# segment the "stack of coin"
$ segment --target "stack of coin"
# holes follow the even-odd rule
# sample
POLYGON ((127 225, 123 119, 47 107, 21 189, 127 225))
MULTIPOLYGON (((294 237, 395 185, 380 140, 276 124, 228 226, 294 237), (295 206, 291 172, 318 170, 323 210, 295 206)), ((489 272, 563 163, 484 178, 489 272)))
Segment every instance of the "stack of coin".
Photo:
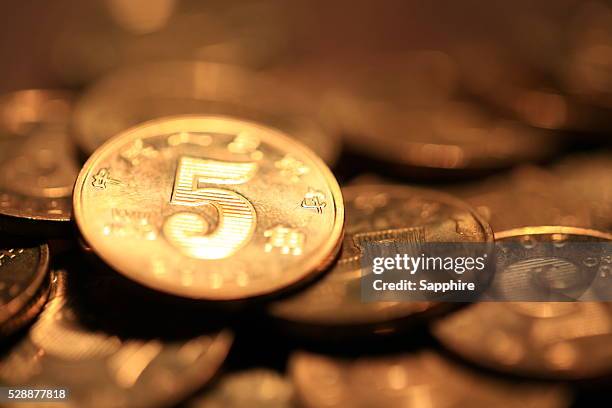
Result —
POLYGON ((611 7, 601 2, 558 1, 553 5, 510 4, 478 7, 426 4, 415 8, 411 2, 342 1, 288 5, 276 0, 225 2, 100 0, 74 7, 48 41, 50 60, 40 67, 58 81, 60 89, 26 89, 0 95, 0 406, 54 406, 70 408, 363 407, 580 407, 608 394, 612 373, 611 321, 612 156, 609 150, 611 7), (374 245, 398 251, 430 245, 495 248, 496 271, 483 295, 467 304, 437 298, 371 301, 363 287, 373 273, 368 252, 374 245), (410 9, 412 23, 403 28, 390 23, 410 9), (422 20, 441 33, 417 32, 422 20))

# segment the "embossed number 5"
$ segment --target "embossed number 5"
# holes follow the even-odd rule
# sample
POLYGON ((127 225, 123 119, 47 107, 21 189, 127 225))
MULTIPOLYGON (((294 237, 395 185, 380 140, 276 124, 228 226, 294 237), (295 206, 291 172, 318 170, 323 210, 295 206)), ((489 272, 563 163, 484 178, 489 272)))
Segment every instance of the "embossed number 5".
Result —
POLYGON ((244 197, 236 192, 220 188, 210 187, 210 184, 225 185, 235 185, 247 182, 257 172, 257 164, 249 162, 245 163, 228 162, 189 157, 183 157, 179 160, 170 204, 185 207, 200 207, 200 211, 182 211, 168 217, 163 226, 163 231, 168 241, 188 256, 199 259, 220 259, 228 257, 246 243, 253 233, 256 223, 256 213, 251 203, 244 197), (201 214, 204 205, 215 208, 217 223, 212 223, 201 214))

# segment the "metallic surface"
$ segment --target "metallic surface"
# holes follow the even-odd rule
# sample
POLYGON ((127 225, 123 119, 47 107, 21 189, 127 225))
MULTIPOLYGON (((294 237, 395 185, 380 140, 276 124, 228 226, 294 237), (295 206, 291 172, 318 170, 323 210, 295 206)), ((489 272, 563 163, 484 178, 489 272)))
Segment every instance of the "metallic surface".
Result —
POLYGON ((311 104, 300 95, 280 82, 248 70, 227 65, 201 62, 165 62, 138 66, 118 71, 100 80, 87 90, 76 107, 74 123, 76 142, 84 153, 88 155, 111 137, 139 123, 165 116, 184 114, 208 114, 230 116, 258 122, 281 130, 310 147, 329 164, 333 164, 339 155, 340 145, 338 137, 321 126, 309 112, 311 104))
MULTIPOLYGON (((612 351, 608 345, 612 338, 612 311, 609 303, 601 302, 486 302, 471 305, 462 310, 433 324, 433 333, 446 347, 469 361, 496 370, 544 378, 580 379, 601 376, 612 372, 612 351)), ((553 242, 560 239, 585 242, 612 242, 612 235, 602 232, 570 227, 529 227, 495 234, 498 242, 515 241, 522 243, 526 249, 533 248, 539 242, 553 242)), ((577 266, 586 261, 579 259, 563 260, 577 266)), ((533 273, 537 272, 534 266, 533 273)))
MULTIPOLYGON (((186 339, 167 340, 149 338, 137 339, 124 338, 104 332, 102 328, 96 326, 97 318, 75 300, 75 293, 70 290, 70 273, 83 271, 59 271, 52 272, 52 286, 49 300, 39 318, 26 335, 20 339, 0 361, 0 384, 12 386, 21 386, 25 384, 38 389, 53 387, 67 388, 69 393, 68 401, 49 404, 56 407, 85 408, 89 407, 116 408, 164 407, 176 403, 210 379, 224 360, 232 342, 232 335, 227 331, 186 339)), ((17 402, 10 406, 22 406, 23 402, 17 402)))
POLYGON ((196 397, 187 404, 185 408, 241 408, 245 407, 252 408, 297 408, 294 396, 293 383, 283 375, 269 369, 261 368, 253 368, 243 371, 226 374, 205 393, 201 396, 196 397))
MULTIPOLYGON (((594 206, 585 202, 586 194, 576 194, 578 186, 568 189, 568 183, 571 179, 567 176, 562 176, 545 168, 533 166, 520 166, 503 175, 492 177, 464 191, 458 191, 459 195, 475 208, 490 224, 494 232, 534 225, 554 225, 591 228, 602 228, 602 223, 596 220, 593 213, 594 206)), ((581 185, 585 190, 594 182, 582 177, 576 184, 581 185)))
POLYGON ((569 156, 558 164, 552 171, 560 177, 564 190, 564 194, 561 200, 565 202, 577 198, 582 201, 589 211, 591 220, 591 227, 612 232, 612 154, 605 151, 597 154, 569 156))
POLYGON ((12 331, 33 318, 40 307, 36 307, 39 295, 43 289, 45 278, 48 272, 49 260, 49 251, 46 244, 40 245, 27 244, 5 238, 0 240, 0 330, 4 332, 12 331), (20 324, 14 324, 15 319, 19 320, 20 324), (6 326, 7 330, 1 329, 6 326))
POLYGON ((104 261, 118 271, 142 284, 167 293, 199 299, 234 300, 275 292, 309 278, 326 267, 337 252, 342 234, 344 214, 341 192, 334 177, 322 161, 309 150, 282 134, 256 124, 220 117, 196 116, 179 116, 151 122, 132 129, 114 138, 97 151, 85 165, 77 181, 74 194, 75 218, 85 240, 104 261))
POLYGON ((426 350, 413 354, 408 353, 381 357, 362 357, 352 360, 300 352, 293 354, 289 362, 290 374, 296 385, 296 393, 305 408, 342 407, 404 407, 408 408, 417 407, 457 407, 461 406, 480 407, 565 407, 569 405, 567 392, 560 386, 512 382, 491 378, 447 360, 432 350, 426 350))
POLYGON ((0 215, 7 217, 16 222, 23 221, 37 221, 39 229, 44 231, 44 223, 66 223, 71 217, 71 197, 73 185, 78 173, 78 169, 68 131, 69 116, 71 111, 72 95, 61 91, 27 90, 5 95, 0 98, 0 215))
POLYGON ((397 325, 403 319, 424 313, 438 305, 433 302, 363 302, 361 295, 361 248, 365 242, 380 240, 408 243, 415 239, 424 242, 492 242, 493 236, 491 229, 468 205, 450 196, 430 190, 394 185, 357 185, 343 188, 346 212, 346 230, 340 258, 326 275, 312 286, 293 296, 272 304, 269 309, 273 316, 292 323, 325 327, 334 326, 345 327, 365 325, 373 325, 372 330, 391 329, 393 320, 397 325))
POLYGON ((488 169, 503 168, 519 162, 542 159, 554 153, 556 142, 548 133, 527 127, 517 122, 508 121, 491 116, 479 107, 465 102, 451 101, 433 109, 414 109, 383 103, 374 104, 343 97, 330 102, 330 108, 339 119, 340 125, 355 149, 372 155, 384 161, 407 166, 444 169, 488 169))

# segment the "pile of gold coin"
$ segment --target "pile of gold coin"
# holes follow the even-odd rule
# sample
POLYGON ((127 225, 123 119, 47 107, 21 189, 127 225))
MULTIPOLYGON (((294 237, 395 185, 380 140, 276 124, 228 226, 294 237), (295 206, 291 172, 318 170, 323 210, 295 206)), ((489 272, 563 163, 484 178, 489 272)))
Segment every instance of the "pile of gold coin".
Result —
MULTIPOLYGON (((12 90, 0 95, 0 407, 128 408, 523 407, 609 406, 612 377, 612 308, 608 302, 519 302, 363 301, 362 286, 364 247, 367 243, 551 243, 561 238, 600 244, 612 244, 612 75, 612 7, 603 3, 563 5, 572 12, 562 17, 508 6, 518 26, 489 35, 440 36, 439 44, 401 47, 388 41, 397 18, 390 9, 371 21, 382 35, 374 40, 357 29, 376 8, 366 1, 336 27, 349 38, 363 41, 358 50, 328 43, 322 39, 349 6, 317 5, 264 1, 232 6, 216 1, 205 7, 191 1, 101 1, 81 6, 51 41, 49 71, 58 77, 54 87, 12 90), (521 29, 540 28, 531 45, 521 29), (320 33, 312 33, 313 21, 321 21, 320 33), (98 15, 104 2, 108 16, 98 15)), ((612 259, 604 257, 598 266, 601 279, 612 279, 612 259)), ((472 21, 453 5, 440 18, 472 21)), ((434 6, 413 12, 416 19, 441 12, 434 6)), ((579 259, 556 259, 551 265, 580 263, 579 259)), ((524 253, 526 274, 536 270, 524 253)))

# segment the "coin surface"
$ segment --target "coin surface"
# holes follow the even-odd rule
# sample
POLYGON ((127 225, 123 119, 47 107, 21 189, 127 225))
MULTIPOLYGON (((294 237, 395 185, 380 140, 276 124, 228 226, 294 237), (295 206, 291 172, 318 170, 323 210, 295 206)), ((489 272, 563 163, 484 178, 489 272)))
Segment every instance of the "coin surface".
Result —
MULTIPOLYGON (((597 133, 612 126, 608 113, 603 109, 595 107, 567 94, 543 73, 530 64, 520 60, 516 54, 517 50, 509 51, 507 47, 489 40, 480 40, 455 45, 451 54, 457 62, 465 86, 469 91, 506 114, 536 128, 582 131, 597 133)), ((568 136, 558 134, 558 139, 568 136)), ((561 62, 552 66, 562 65, 561 62)))
POLYGON ((39 298, 44 295, 44 283, 48 272, 49 260, 49 252, 46 244, 40 245, 14 240, 5 237, 0 240, 0 333, 7 334, 17 329, 33 318, 40 309, 39 298))
POLYGON ((353 360, 330 357, 303 352, 298 352, 291 356, 289 363, 289 372, 295 384, 297 396, 306 408, 338 407, 388 407, 392 406, 411 407, 452 407, 468 405, 478 407, 502 406, 507 407, 565 407, 570 405, 570 397, 567 391, 558 386, 529 384, 524 382, 511 382, 491 378, 447 360, 432 350, 425 350, 415 354, 403 354, 379 357, 361 357, 353 360))
POLYGON ((396 324, 409 318, 421 315, 441 304, 434 302, 364 302, 361 296, 361 264, 362 248, 365 243, 378 241, 403 243, 420 242, 492 242, 493 234, 487 223, 466 204, 448 195, 429 190, 395 185, 380 184, 376 185, 354 185, 343 189, 346 213, 345 235, 341 255, 329 272, 319 281, 299 293, 271 304, 269 311, 273 316, 291 323, 313 328, 318 326, 324 328, 321 332, 326 339, 333 326, 345 332, 346 328, 363 328, 369 331, 390 330, 396 324))
POLYGON ((88 84, 114 69, 143 63, 168 60, 195 60, 223 62, 258 68, 273 62, 285 52, 289 41, 287 31, 289 27, 284 8, 278 4, 265 2, 229 3, 166 2, 151 4, 145 9, 120 1, 105 1, 77 5, 71 11, 71 16, 57 21, 46 42, 50 48, 50 66, 46 67, 59 80, 71 87, 80 87, 88 84))
POLYGON ((72 189, 79 170, 72 149, 71 139, 68 132, 72 98, 69 93, 58 91, 28 90, 6 95, 0 98, 0 214, 2 218, 1 228, 17 233, 36 231, 38 233, 53 232, 67 226, 71 216, 72 200, 72 189))
POLYGON ((403 167, 437 169, 441 171, 456 170, 480 170, 504 168, 517 163, 541 159, 549 156, 557 149, 558 141, 548 132, 527 127, 519 123, 502 119, 488 113, 479 106, 458 100, 452 100, 432 108, 416 108, 384 102, 373 102, 348 95, 338 95, 327 100, 327 108, 349 143, 356 151, 382 161, 403 167))
POLYGON ((95 83, 80 100, 75 110, 75 140, 87 156, 111 137, 139 123, 165 116, 184 114, 208 114, 230 116, 258 122, 281 130, 310 147, 330 165, 337 160, 340 148, 340 139, 333 133, 325 130, 313 115, 308 114, 312 104, 280 82, 248 70, 227 65, 201 62, 165 62, 138 66, 118 71, 95 83))
POLYGON ((296 408, 293 385, 289 379, 273 370, 262 368, 252 368, 244 371, 229 373, 224 376, 201 396, 196 397, 187 404, 186 408, 240 408, 244 407, 255 408, 296 408))
POLYGON ((608 150, 601 153, 570 156, 566 158, 553 168, 553 172, 559 176, 564 193, 560 201, 567 202, 579 198, 589 210, 592 228, 612 231, 612 153, 608 150))
MULTIPOLYGON (((608 345, 612 336, 612 310, 609 303, 591 302, 485 302, 472 305, 433 324, 433 333, 446 347, 469 361, 495 370, 537 377, 550 378, 579 379, 599 376, 612 372, 611 358, 612 352, 608 345)), ((529 256, 530 250, 535 253, 539 243, 545 242, 554 243, 561 239, 565 241, 608 243, 612 242, 612 235, 586 229, 567 227, 534 227, 518 229, 496 234, 497 243, 512 241, 522 244, 526 249, 525 258, 511 265, 507 269, 534 258, 529 256)), ((560 270, 580 269, 582 264, 587 265, 586 259, 549 259, 547 264, 560 270)), ((534 262, 529 269, 534 277, 542 267, 543 262, 534 262)))
POLYGON ((119 135, 97 151, 86 164, 77 181, 74 196, 75 218, 83 236, 92 249, 111 267, 139 283, 164 292, 185 297, 216 300, 233 300, 268 294, 296 284, 325 269, 339 249, 344 219, 344 209, 340 189, 331 172, 314 153, 285 135, 254 123, 213 116, 180 116, 150 122, 119 135))
MULTIPOLYGON (((569 179, 545 168, 524 165, 500 176, 495 176, 463 191, 455 192, 477 210, 490 224, 494 232, 498 232, 516 228, 534 225, 553 225, 592 228, 600 228, 602 224, 594 219, 593 212, 593 204, 585 202, 586 195, 576 194, 574 190, 569 189, 566 183, 569 179)), ((587 185, 596 183, 596 177, 593 181, 581 183, 584 190, 590 190, 587 185)))
MULTIPOLYGON (((186 339, 165 340, 153 338, 126 338, 108 333, 96 326, 97 318, 77 301, 69 285, 70 271, 59 270, 52 273, 52 285, 49 300, 39 318, 25 337, 21 339, 1 358, 0 371, 0 382, 5 386, 21 386, 25 384, 33 388, 48 388, 52 387, 68 389, 69 397, 65 402, 54 402, 53 406, 64 407, 136 408, 143 407, 163 407, 177 403, 188 394, 201 386, 212 377, 224 360, 232 342, 232 336, 227 330, 186 339)), ((14 406, 22 406, 21 401, 14 406)))

